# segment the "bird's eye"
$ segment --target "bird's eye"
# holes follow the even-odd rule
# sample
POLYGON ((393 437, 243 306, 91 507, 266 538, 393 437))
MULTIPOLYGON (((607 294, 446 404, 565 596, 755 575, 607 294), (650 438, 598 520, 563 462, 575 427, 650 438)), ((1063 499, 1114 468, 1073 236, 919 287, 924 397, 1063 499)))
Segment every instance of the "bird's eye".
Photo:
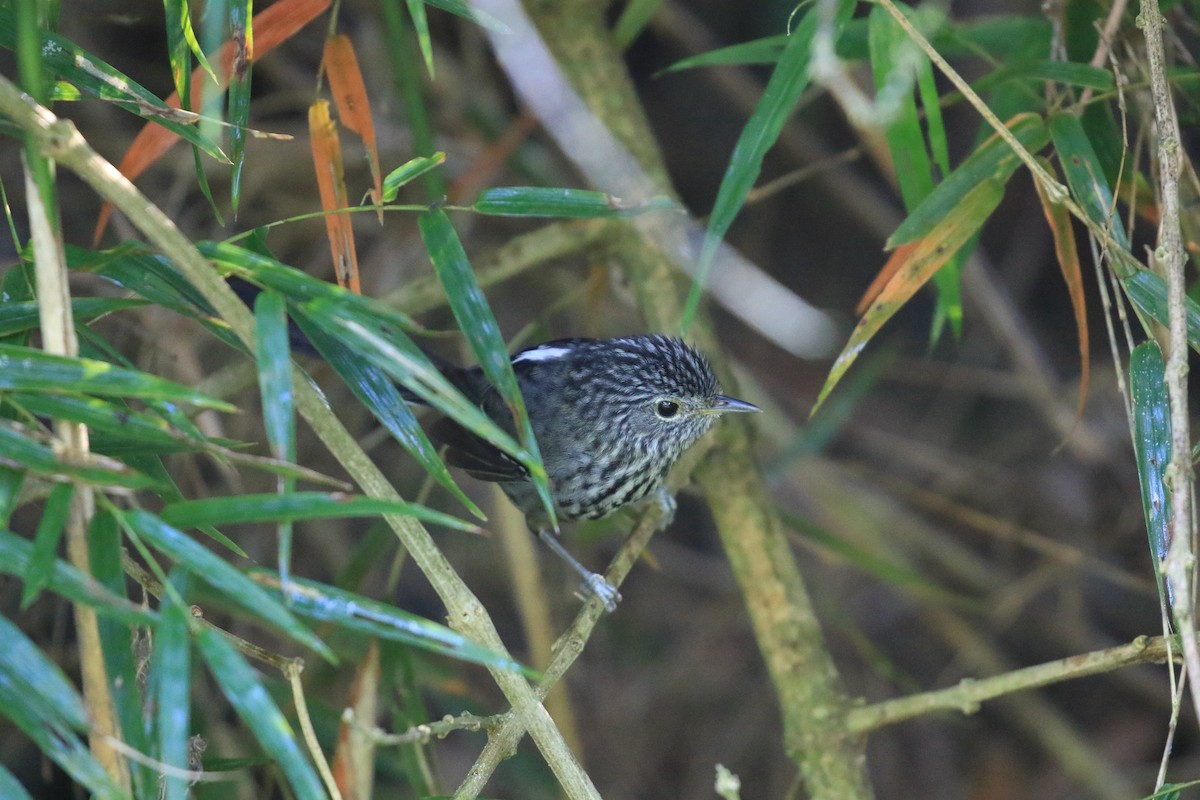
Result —
POLYGON ((681 407, 678 402, 671 400, 658 400, 655 405, 655 412, 660 419, 670 419, 676 416, 679 412, 681 407))

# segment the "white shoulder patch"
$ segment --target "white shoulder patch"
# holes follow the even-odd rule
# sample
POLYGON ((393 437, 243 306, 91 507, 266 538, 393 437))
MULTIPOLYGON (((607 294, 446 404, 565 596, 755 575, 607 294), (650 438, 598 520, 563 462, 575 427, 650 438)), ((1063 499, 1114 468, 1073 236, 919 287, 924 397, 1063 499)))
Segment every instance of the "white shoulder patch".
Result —
POLYGON ((551 361, 566 357, 571 352, 571 348, 552 346, 542 346, 526 350, 518 354, 512 359, 513 363, 522 362, 551 361))

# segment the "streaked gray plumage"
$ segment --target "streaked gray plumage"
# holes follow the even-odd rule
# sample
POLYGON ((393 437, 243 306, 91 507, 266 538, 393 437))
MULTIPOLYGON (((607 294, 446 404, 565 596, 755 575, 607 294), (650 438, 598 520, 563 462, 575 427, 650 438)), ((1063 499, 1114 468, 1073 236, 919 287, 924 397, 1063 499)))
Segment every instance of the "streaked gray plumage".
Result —
MULTIPOLYGON (((712 426, 720 412, 756 411, 755 406, 720 395, 719 384, 706 357, 680 340, 661 335, 645 335, 601 340, 568 339, 549 342, 514 354, 512 362, 547 471, 556 512, 560 520, 599 519, 657 492, 674 462, 712 426)), ((561 553, 548 519, 524 468, 499 450, 445 418, 433 428, 434 438, 448 445, 447 462, 480 479, 499 483, 507 495, 526 515, 529 527, 561 553)), ((496 422, 513 433, 511 413, 478 368, 452 368, 445 374, 496 422)), ((615 604, 615 588, 608 597, 596 584, 604 582, 568 558, 611 609, 615 604)))

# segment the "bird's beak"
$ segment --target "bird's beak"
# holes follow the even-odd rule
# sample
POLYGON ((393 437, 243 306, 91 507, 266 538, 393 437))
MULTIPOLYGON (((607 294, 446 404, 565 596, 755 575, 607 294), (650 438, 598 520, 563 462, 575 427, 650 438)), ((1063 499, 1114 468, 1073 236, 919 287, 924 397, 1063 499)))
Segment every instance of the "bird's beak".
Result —
POLYGON ((712 403, 708 410, 711 413, 741 413, 758 412, 762 410, 750 403, 730 397, 719 395, 714 398, 712 403))

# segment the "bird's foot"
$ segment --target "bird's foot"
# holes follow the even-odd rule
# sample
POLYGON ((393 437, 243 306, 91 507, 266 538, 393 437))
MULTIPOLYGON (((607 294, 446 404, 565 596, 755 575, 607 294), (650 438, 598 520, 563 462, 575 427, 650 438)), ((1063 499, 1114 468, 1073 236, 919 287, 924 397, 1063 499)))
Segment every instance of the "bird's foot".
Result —
POLYGON ((653 494, 654 501, 658 506, 660 510, 660 514, 658 526, 658 530, 663 530, 670 526, 674 520, 677 510, 677 501, 673 494, 664 486, 660 486, 653 494))
POLYGON ((580 595, 585 601, 593 596, 599 599, 608 613, 614 612, 621 597, 617 588, 600 575, 596 573, 588 573, 580 587, 580 595))
POLYGON ((565 549, 554 531, 542 529, 538 535, 541 540, 572 569, 585 579, 579 592, 585 601, 591 597, 597 597, 602 603, 608 613, 614 612, 621 597, 617 588, 602 576, 588 570, 565 549))

